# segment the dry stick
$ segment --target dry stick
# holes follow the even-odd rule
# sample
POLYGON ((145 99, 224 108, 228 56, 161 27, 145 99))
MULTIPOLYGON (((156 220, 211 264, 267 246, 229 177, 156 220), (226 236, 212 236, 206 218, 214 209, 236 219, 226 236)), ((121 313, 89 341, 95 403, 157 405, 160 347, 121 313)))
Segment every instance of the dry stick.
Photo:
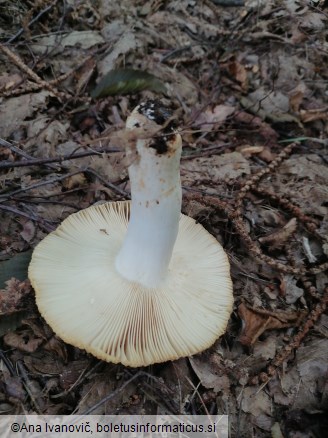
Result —
MULTIPOLYGON (((27 159, 34 159, 34 157, 33 157, 22 150, 21 149, 5 140, 0 138, 0 146, 7 148, 18 155, 19 155, 27 159)), ((58 170, 58 166, 56 165, 48 164, 47 167, 53 169, 58 170)))
POLYGON ((61 162, 78 158, 81 158, 94 155, 100 155, 103 153, 113 153, 122 152, 122 149, 118 148, 103 148, 101 149, 73 154, 68 154, 51 158, 47 158, 26 160, 19 161, 13 162, 6 162, 0 163, 0 169, 5 169, 18 167, 35 166, 50 163, 61 162))
POLYGON ((7 55, 13 63, 23 71, 31 78, 35 81, 41 86, 47 89, 53 93, 60 101, 61 99, 61 94, 47 82, 43 80, 32 70, 20 59, 18 55, 14 54, 10 49, 1 43, 0 44, 0 49, 3 53, 7 55))
MULTIPOLYGON (((35 17, 27 24, 27 28, 29 28, 36 22, 46 13, 54 7, 52 6, 55 6, 58 0, 54 0, 53 2, 44 9, 39 12, 36 17, 35 17)), ((16 40, 25 30, 24 28, 21 28, 18 32, 7 41, 7 44, 10 44, 16 40)))
POLYGON ((88 173, 94 176, 106 187, 116 192, 125 197, 129 196, 129 194, 125 191, 117 187, 113 184, 108 182, 97 173, 93 170, 88 168, 85 171, 85 173, 88 173))
POLYGON ((38 414, 41 415, 42 411, 38 401, 34 396, 33 391, 33 386, 24 367, 23 363, 20 359, 17 363, 18 375, 22 378, 24 387, 30 398, 38 414))
POLYGON ((32 216, 25 212, 14 208, 12 207, 0 204, 0 210, 2 210, 7 211, 26 218, 33 221, 38 222, 39 226, 47 232, 52 232, 54 229, 54 227, 50 225, 46 225, 48 221, 42 218, 40 218, 36 216, 32 216))
POLYGON ((13 145, 7 141, 1 138, 0 139, 0 146, 4 147, 21 156, 27 159, 33 158, 28 154, 24 152, 24 151, 13 145))
POLYGON ((52 180, 43 181, 33 184, 24 188, 21 188, 13 191, 9 193, 3 194, 0 193, 0 202, 2 202, 9 199, 13 196, 23 192, 24 193, 30 190, 41 187, 42 186, 54 183, 59 182, 67 178, 69 178, 77 174, 83 173, 86 169, 82 169, 77 171, 69 173, 65 175, 51 179, 52 180), (2 201, 1 198, 5 198, 2 201))
MULTIPOLYGON (((85 64, 89 60, 94 58, 93 54, 78 64, 72 69, 65 73, 55 79, 50 80, 48 83, 51 86, 56 86, 67 79, 72 75, 85 64)), ((7 97, 11 97, 16 95, 20 95, 26 92, 31 92, 40 90, 43 86, 43 85, 32 83, 30 83, 26 88, 22 89, 20 88, 16 89, 12 89, 5 92, 2 92, 3 96, 7 97)), ((90 97, 79 97, 85 101, 90 101, 90 97)))
POLYGON ((113 398, 121 392, 131 383, 138 378, 144 375, 144 371, 139 371, 124 383, 123 383, 121 387, 117 389, 105 397, 93 406, 88 409, 80 415, 88 415, 95 411, 96 409, 108 401, 113 398))
POLYGON ((87 173, 97 178, 104 186, 121 195, 125 197, 129 197, 129 193, 117 187, 113 184, 108 182, 99 175, 93 170, 88 168, 83 169, 69 173, 65 175, 54 178, 50 180, 44 181, 39 182, 31 185, 24 188, 18 189, 9 193, 4 194, 0 194, 0 203, 6 201, 10 199, 14 196, 20 193, 25 193, 30 190, 44 186, 50 184, 56 183, 80 173, 87 173))
MULTIPOLYGON (((174 413, 179 411, 178 407, 173 399, 173 391, 169 389, 165 383, 161 382, 161 379, 147 372, 143 372, 143 375, 154 381, 154 383, 157 385, 155 386, 145 381, 140 384, 140 391, 142 392, 159 406, 167 410, 168 414, 174 415, 174 413), (156 391, 156 395, 161 399, 161 402, 144 389, 145 387, 153 392, 156 391)), ((126 370, 127 375, 131 376, 133 375, 130 371, 126 370)))

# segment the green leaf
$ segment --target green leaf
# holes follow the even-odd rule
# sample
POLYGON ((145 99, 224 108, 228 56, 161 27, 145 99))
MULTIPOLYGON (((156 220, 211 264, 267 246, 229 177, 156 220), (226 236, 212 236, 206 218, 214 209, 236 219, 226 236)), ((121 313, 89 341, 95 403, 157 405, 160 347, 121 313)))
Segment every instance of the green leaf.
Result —
POLYGON ((119 69, 117 70, 112 70, 104 76, 96 87, 91 93, 91 97, 97 98, 120 94, 134 94, 147 89, 156 92, 166 94, 167 90, 165 84, 153 75, 145 71, 129 69, 119 69))
POLYGON ((5 282, 9 280, 10 278, 14 277, 22 281, 26 279, 28 274, 28 266, 30 262, 32 254, 32 250, 27 251, 16 255, 10 259, 0 262, 0 289, 6 288, 5 282))

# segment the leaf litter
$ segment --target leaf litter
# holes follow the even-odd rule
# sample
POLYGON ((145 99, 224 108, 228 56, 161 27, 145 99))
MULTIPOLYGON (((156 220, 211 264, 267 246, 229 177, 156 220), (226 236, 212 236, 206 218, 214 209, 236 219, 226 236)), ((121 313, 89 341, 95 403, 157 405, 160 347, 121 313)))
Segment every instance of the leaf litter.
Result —
POLYGON ((1 389, 0 412, 59 414, 66 413, 184 414, 229 413, 232 437, 303 437, 327 435, 327 315, 327 271, 323 268, 328 256, 327 87, 327 2, 284 0, 279 2, 245 1, 244 6, 226 7, 214 1, 120 2, 69 0, 67 11, 57 2, 44 13, 49 1, 36 2, 34 6, 9 0, 12 15, 0 14, 0 268, 1 389), (31 251, 42 238, 71 213, 98 202, 130 198, 125 145, 129 140, 122 130, 126 117, 139 100, 156 97, 181 110, 179 127, 184 141, 181 174, 184 192, 183 209, 207 228, 224 246, 230 257, 234 286, 235 308, 225 335, 201 355, 150 367, 139 374, 122 366, 103 363, 58 339, 38 314, 33 293, 25 276, 31 251), (104 76, 120 69, 151 73, 161 86, 142 88, 127 77, 121 93, 93 100, 91 94, 104 76), (279 161, 287 140, 298 144, 279 161), (260 170, 263 176, 253 179, 260 170))

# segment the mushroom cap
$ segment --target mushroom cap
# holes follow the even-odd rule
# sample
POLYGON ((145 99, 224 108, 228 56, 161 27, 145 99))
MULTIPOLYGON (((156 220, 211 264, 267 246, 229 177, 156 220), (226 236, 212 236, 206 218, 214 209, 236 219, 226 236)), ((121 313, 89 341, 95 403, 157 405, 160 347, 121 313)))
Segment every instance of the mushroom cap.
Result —
POLYGON ((125 236, 129 219, 130 201, 122 201, 93 206, 69 216, 55 231, 50 234, 35 248, 29 268, 29 277, 36 293, 37 305, 42 315, 58 336, 68 343, 85 350, 100 359, 133 367, 144 366, 195 354, 211 346, 219 336, 224 333, 233 306, 232 285, 227 257, 219 242, 193 219, 181 214, 178 234, 165 283, 157 288, 147 288, 123 278, 115 271, 115 259, 125 236))

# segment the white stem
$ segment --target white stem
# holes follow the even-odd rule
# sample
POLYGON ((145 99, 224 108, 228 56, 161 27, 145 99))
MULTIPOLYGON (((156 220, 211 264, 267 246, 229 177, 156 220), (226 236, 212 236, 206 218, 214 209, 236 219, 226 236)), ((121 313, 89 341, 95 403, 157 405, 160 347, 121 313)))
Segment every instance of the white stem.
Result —
MULTIPOLYGON (((157 139, 137 140, 136 146, 139 157, 129 166, 129 173, 131 188, 131 204, 130 219, 125 239, 116 259, 116 270, 125 278, 150 288, 157 287, 165 281, 166 276, 174 245, 177 237, 181 210, 181 188, 179 167, 181 154, 181 137, 177 134, 168 137, 167 145, 169 149, 164 152, 155 150, 153 143, 157 139)), ((140 126, 139 122, 131 126, 140 126)))

